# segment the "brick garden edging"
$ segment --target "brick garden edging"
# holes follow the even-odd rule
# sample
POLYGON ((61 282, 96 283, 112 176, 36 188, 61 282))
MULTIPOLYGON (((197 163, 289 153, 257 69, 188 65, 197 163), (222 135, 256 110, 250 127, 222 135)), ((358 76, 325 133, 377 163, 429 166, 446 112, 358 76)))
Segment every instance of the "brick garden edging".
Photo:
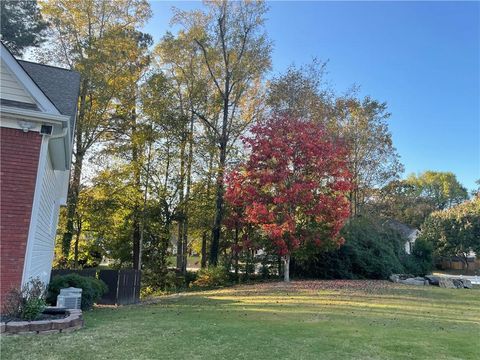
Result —
POLYGON ((71 309, 65 311, 69 314, 65 318, 50 320, 28 321, 13 321, 6 323, 0 323, 0 331, 2 335, 8 335, 15 334, 19 335, 34 334, 42 334, 65 333, 75 331, 82 328, 84 324, 84 322, 81 310, 71 309))

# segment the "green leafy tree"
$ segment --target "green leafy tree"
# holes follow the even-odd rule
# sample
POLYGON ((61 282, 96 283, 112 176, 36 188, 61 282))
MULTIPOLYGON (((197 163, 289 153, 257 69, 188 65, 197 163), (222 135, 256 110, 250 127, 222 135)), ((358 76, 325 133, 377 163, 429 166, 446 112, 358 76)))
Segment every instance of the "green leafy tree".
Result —
POLYGON ((441 172, 427 171, 419 175, 411 175, 407 179, 403 180, 392 181, 376 193, 376 200, 371 206, 382 215, 399 220, 411 226, 418 228, 432 212, 450 207, 463 201, 468 198, 468 192, 458 181, 453 173, 449 172, 441 172))
POLYGON ((199 49, 192 45, 195 37, 194 29, 187 31, 181 31, 175 36, 169 32, 156 47, 157 61, 165 76, 169 78, 174 88, 173 94, 177 107, 176 115, 178 127, 180 169, 178 194, 177 219, 178 226, 177 237, 177 269, 186 274, 190 216, 191 209, 192 169, 195 165, 194 153, 198 153, 199 136, 202 131, 196 114, 199 110, 206 115, 211 99, 208 87, 208 75, 202 61, 202 55, 199 49))
POLYGON ((475 196, 480 196, 480 179, 476 180, 475 182, 477 186, 477 188, 473 190, 472 191, 471 195, 474 197, 475 196))
POLYGON ((64 257, 68 255, 73 236, 78 229, 74 227, 79 194, 82 182, 83 165, 88 153, 99 141, 110 126, 111 115, 118 93, 124 84, 121 80, 126 69, 131 63, 128 54, 124 49, 126 37, 117 36, 123 31, 133 31, 142 26, 151 15, 150 6, 146 0, 54 0, 41 2, 41 13, 50 25, 48 45, 40 51, 39 56, 43 61, 57 63, 80 72, 81 80, 75 138, 73 169, 70 182, 64 235, 62 240, 64 257))
POLYGON ((152 126, 147 119, 141 116, 141 109, 139 109, 140 91, 142 80, 149 68, 150 62, 149 46, 153 43, 150 35, 131 29, 117 31, 114 35, 117 43, 122 44, 122 51, 125 64, 124 70, 117 74, 116 82, 119 86, 115 98, 115 106, 113 110, 109 129, 105 131, 104 136, 106 143, 103 151, 114 158, 121 169, 128 174, 129 179, 127 183, 131 190, 132 221, 131 226, 132 257, 133 269, 141 270, 142 246, 144 231, 144 215, 150 177, 151 144, 153 138, 151 130, 152 126))
POLYGON ((48 24, 44 21, 36 0, 28 0, 24 1, 14 0, 4 0, 0 2, 1 30, 1 40, 13 54, 18 56, 22 55, 26 48, 33 47, 38 47, 44 40, 48 24))
POLYGON ((413 185, 416 190, 417 196, 428 199, 432 202, 435 209, 440 210, 459 204, 468 198, 468 193, 465 187, 460 184, 455 175, 451 172, 427 171, 418 175, 412 174, 407 179, 407 184, 413 185))
POLYGON ((371 212, 388 218, 392 218, 419 229, 421 225, 429 215, 431 213, 436 210, 434 203, 431 199, 419 196, 417 188, 412 184, 405 180, 396 180, 391 182, 377 192, 375 201, 369 204, 371 212))
POLYGON ((206 2, 206 10, 188 12, 177 10, 173 21, 184 31, 194 35, 191 45, 196 47, 201 53, 202 65, 208 73, 208 83, 220 112, 220 116, 212 118, 211 114, 196 110, 196 115, 214 132, 217 155, 215 187, 215 216, 213 224, 210 254, 210 263, 217 266, 222 224, 224 216, 224 176, 229 154, 229 147, 234 144, 250 123, 258 119, 262 112, 263 89, 261 81, 265 73, 270 67, 271 46, 264 31, 264 17, 267 10, 264 1, 248 2, 222 1, 206 2))
POLYGON ((267 105, 272 113, 279 116, 289 116, 302 119, 309 119, 324 124, 334 116, 334 96, 333 91, 328 88, 325 78, 327 64, 314 59, 312 63, 299 67, 293 65, 289 67, 285 73, 275 76, 269 81, 267 95, 267 105))
POLYGON ((349 162, 349 168, 354 186, 349 196, 352 217, 363 211, 375 192, 390 182, 397 179, 403 171, 403 166, 400 162, 398 154, 393 144, 387 121, 390 115, 387 110, 387 104, 379 102, 369 97, 360 100, 352 96, 336 99, 336 117, 330 121, 330 128, 341 136, 348 145, 350 151, 349 162))
POLYGON ((476 197, 471 200, 447 209, 434 212, 430 215, 422 226, 421 231, 421 238, 433 244, 434 252, 435 256, 458 256, 462 258, 468 269, 468 265, 467 258, 471 252, 480 253, 480 197, 476 197))

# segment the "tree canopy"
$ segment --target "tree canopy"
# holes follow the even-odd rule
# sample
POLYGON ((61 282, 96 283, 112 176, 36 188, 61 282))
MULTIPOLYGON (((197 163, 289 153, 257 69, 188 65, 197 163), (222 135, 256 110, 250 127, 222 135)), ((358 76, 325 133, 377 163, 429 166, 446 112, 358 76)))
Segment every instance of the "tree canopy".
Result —
POLYGON ((227 190, 227 201, 232 207, 237 208, 233 215, 238 217, 236 224, 253 225, 271 242, 277 253, 285 259, 285 281, 289 281, 289 263, 291 253, 308 242, 320 246, 335 243, 341 244, 343 239, 338 235, 349 213, 349 204, 345 194, 351 186, 346 160, 348 152, 342 143, 332 140, 319 124, 308 121, 283 117, 273 118, 262 124, 256 126, 252 129, 253 137, 245 139, 250 151, 249 159, 231 175, 227 190))
POLYGON ((435 211, 445 209, 460 203, 468 198, 468 192, 459 182, 454 174, 450 172, 427 171, 418 175, 412 174, 404 180, 392 181, 384 187, 377 193, 378 197, 377 202, 373 205, 385 216, 394 218, 418 229, 428 216, 435 211))
POLYGON ((434 212, 430 215, 422 226, 421 231, 421 238, 433 244, 434 252, 436 256, 458 256, 463 259, 468 269, 467 257, 472 253, 480 254, 480 197, 476 196, 473 199, 447 209, 434 212))
POLYGON ((406 180, 407 184, 412 185, 415 189, 417 196, 427 199, 432 202, 433 206, 437 209, 441 210, 459 204, 468 198, 468 191, 458 181, 455 175, 451 172, 427 171, 418 175, 412 174, 406 180))
MULTIPOLYGON (((390 115, 387 104, 353 89, 340 95, 328 82, 327 63, 316 60, 270 76, 272 43, 266 31, 267 4, 263 1, 207 1, 199 10, 185 11, 174 8, 171 31, 161 34, 146 34, 143 29, 152 14, 148 0, 53 0, 39 2, 42 17, 47 25, 47 40, 33 53, 44 62, 80 71, 81 80, 72 167, 67 206, 62 212, 58 233, 56 265, 68 267, 96 266, 102 257, 115 267, 142 269, 147 287, 162 290, 177 277, 188 278, 188 256, 201 256, 200 267, 223 265, 240 277, 255 272, 254 262, 261 262, 264 273, 281 274, 281 259, 335 249, 342 241, 339 231, 345 223, 380 215, 379 223, 390 217, 418 226, 433 211, 453 206, 465 200, 465 192, 452 173, 430 172, 400 180, 403 169, 389 129, 390 115)), ((360 237, 360 225, 350 227, 349 238, 368 241, 368 230, 360 237)))
POLYGON ((40 46, 45 40, 46 31, 48 27, 47 23, 43 18, 36 0, 6 0, 0 2, 1 30, 0 32, 2 41, 14 55, 22 55, 27 48, 40 46))

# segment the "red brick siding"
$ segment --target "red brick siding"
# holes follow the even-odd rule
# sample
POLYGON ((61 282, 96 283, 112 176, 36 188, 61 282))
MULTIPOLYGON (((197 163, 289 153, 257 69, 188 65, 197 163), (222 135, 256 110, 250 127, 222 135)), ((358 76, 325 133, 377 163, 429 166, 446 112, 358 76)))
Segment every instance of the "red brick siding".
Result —
POLYGON ((33 201, 42 136, 36 132, 25 133, 21 130, 1 127, 0 132, 0 235, 0 300, 3 304, 5 296, 11 288, 19 287, 21 283, 33 201))

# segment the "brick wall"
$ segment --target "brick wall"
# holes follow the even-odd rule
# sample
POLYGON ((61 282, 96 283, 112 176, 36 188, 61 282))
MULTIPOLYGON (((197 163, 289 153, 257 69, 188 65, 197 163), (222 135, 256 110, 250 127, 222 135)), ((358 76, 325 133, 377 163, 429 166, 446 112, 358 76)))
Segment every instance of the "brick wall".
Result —
POLYGON ((35 187, 40 149, 42 136, 36 132, 25 133, 21 130, 1 127, 0 132, 0 300, 2 304, 8 291, 14 287, 19 287, 21 283, 32 207, 35 187))

